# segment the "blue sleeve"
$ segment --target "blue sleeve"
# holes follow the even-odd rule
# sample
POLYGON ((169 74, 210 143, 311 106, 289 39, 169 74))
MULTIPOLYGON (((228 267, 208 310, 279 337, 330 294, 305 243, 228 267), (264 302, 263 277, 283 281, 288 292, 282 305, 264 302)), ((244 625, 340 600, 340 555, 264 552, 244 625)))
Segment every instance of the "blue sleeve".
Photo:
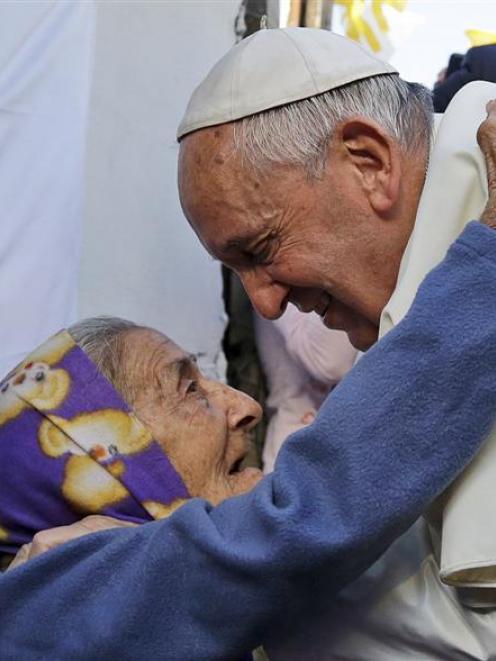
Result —
POLYGON ((195 498, 168 519, 134 528, 101 532, 64 545, 3 576, 0 580, 0 655, 2 659, 162 659, 181 661, 235 659, 284 627, 297 625, 297 617, 318 608, 374 561, 454 479, 472 457, 492 425, 496 405, 496 232, 478 223, 471 223, 448 253, 446 260, 426 278, 406 319, 368 353, 327 399, 314 424, 290 437, 280 454, 274 474, 264 479, 252 493, 232 499, 215 508, 195 498))

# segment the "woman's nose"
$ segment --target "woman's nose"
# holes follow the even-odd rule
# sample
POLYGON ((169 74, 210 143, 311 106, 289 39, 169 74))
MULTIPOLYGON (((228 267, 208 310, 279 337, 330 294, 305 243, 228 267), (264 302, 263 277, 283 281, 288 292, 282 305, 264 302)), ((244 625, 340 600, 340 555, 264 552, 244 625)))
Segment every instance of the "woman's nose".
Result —
POLYGON ((226 386, 226 392, 228 408, 227 414, 230 428, 242 431, 248 431, 255 427, 260 422, 262 415, 262 408, 253 398, 242 392, 226 386))

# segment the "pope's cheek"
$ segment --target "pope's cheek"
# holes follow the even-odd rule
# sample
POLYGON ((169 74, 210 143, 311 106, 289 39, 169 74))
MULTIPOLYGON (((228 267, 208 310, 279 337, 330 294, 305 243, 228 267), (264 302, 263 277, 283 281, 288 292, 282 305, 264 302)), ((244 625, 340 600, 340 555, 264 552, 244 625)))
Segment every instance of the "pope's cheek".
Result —
POLYGON ((323 321, 327 328, 338 330, 343 330, 348 332, 354 327, 354 315, 346 308, 334 300, 330 304, 323 318, 323 321))
POLYGON ((324 317, 324 323, 328 328, 345 331, 348 335, 350 341, 353 346, 359 350, 365 351, 377 341, 378 335, 378 327, 365 317, 339 302, 334 300, 329 307, 324 317))

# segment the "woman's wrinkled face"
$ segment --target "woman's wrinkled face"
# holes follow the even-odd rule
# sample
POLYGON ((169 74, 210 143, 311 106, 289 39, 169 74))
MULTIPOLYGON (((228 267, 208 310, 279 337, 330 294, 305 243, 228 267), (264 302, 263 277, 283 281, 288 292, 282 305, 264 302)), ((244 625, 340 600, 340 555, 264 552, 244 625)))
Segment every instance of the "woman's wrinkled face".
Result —
POLYGON ((221 383, 207 379, 201 373, 192 357, 159 332, 142 328, 126 332, 125 343, 125 367, 126 378, 134 394, 133 407, 138 417, 162 446, 184 482, 191 496, 205 498, 215 505, 227 498, 251 490, 262 477, 261 471, 253 468, 240 469, 240 464, 249 449, 251 429, 260 421, 261 407, 248 396, 221 383))

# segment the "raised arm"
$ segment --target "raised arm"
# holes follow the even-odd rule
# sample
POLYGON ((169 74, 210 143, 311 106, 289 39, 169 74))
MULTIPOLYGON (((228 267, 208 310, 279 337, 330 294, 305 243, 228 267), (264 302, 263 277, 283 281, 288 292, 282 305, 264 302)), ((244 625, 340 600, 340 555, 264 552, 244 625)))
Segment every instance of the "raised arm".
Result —
POLYGON ((282 449, 274 474, 265 478, 253 492, 215 507, 194 499, 165 521, 97 533, 58 548, 3 576, 0 585, 0 638, 5 658, 35 658, 41 648, 60 658, 151 658, 167 650, 167 659, 230 659, 253 647, 278 628, 281 617, 287 624, 353 579, 377 558, 420 514, 472 458, 493 421, 496 404, 496 318, 492 313, 496 299, 496 231, 472 222, 451 249, 446 259, 425 281, 409 314, 384 340, 374 347, 339 385, 325 403, 314 424, 291 437, 282 449))
MULTIPOLYGON (((298 615, 311 612, 367 567, 400 535, 467 464, 493 424, 496 410, 496 231, 478 222, 471 223, 450 250, 444 262, 426 278, 407 317, 362 359, 325 402, 314 424, 293 435, 282 449, 274 473, 266 477, 252 493, 226 501, 216 508, 201 500, 192 500, 164 521, 96 533, 57 548, 6 574, 0 579, 0 638, 2 658, 141 659, 195 660, 234 659, 283 627, 296 626, 298 615)), ((486 122, 478 136, 489 163, 489 187, 495 183, 493 124, 486 122)), ((482 218, 492 226, 495 207, 491 200, 482 218)))

